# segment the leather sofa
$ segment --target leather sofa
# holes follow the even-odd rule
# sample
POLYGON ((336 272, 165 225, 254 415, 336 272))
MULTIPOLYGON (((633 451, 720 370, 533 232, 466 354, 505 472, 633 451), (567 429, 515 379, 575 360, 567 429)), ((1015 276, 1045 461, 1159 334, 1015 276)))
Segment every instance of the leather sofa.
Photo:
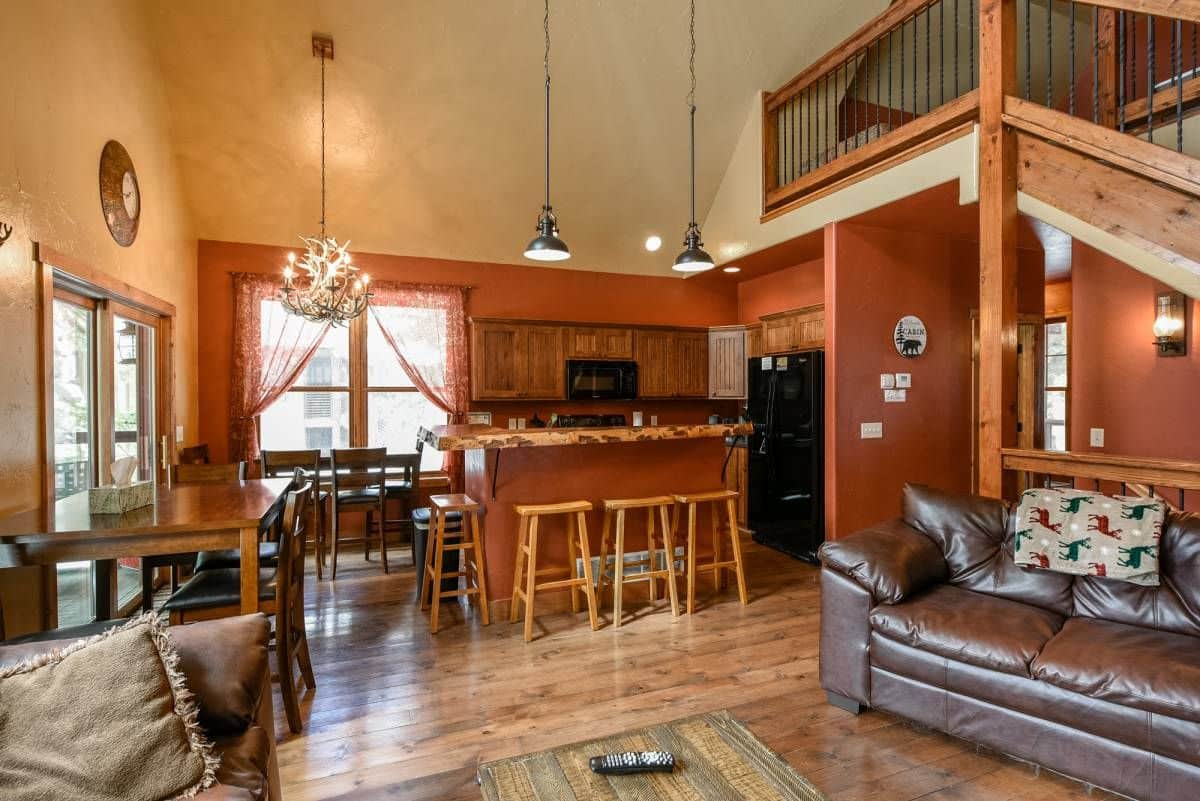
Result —
MULTIPOLYGON (((221 757, 217 784, 196 796, 197 801, 280 801, 280 787, 275 745, 274 719, 268 653, 269 623, 265 615, 255 614, 170 628, 170 637, 180 657, 179 666, 199 706, 199 722, 215 745, 215 752, 221 757)), ((38 641, 18 644, 0 644, 0 665, 14 663, 53 647, 53 643, 38 641)))
POLYGON ((1014 516, 1006 503, 990 499, 950 495, 912 484, 904 489, 903 517, 825 544, 821 549, 820 682, 831 703, 854 712, 866 707, 882 710, 1103 788, 1146 801, 1195 801, 1200 798, 1200 514, 1169 514, 1160 543, 1161 587, 1144 587, 1094 576, 1073 576, 1016 566, 1013 561, 1014 516))

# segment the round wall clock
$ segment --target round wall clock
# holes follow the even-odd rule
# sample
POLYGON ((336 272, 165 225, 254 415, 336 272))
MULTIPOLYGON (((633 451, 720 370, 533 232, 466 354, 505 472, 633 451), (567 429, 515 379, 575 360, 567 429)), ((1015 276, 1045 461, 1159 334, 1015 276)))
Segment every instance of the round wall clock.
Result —
POLYGON ((111 140, 105 144, 101 156, 99 170, 99 185, 102 210, 107 227, 115 241, 120 245, 127 247, 133 243, 137 235, 140 217, 141 204, 140 191, 135 171, 129 154, 119 142, 111 140))
POLYGON ((896 325, 894 332, 894 339, 896 348, 899 354, 906 358, 915 358, 924 353, 927 345, 927 331, 921 319, 912 315, 908 315, 901 318, 896 325))

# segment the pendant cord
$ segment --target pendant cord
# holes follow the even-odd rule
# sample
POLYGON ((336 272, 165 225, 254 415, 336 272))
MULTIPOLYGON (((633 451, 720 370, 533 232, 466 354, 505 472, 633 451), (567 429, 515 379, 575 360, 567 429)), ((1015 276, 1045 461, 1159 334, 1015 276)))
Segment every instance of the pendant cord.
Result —
POLYGON ((545 208, 547 212, 551 208, 550 199, 550 95, 551 83, 549 63, 550 51, 549 8, 549 0, 545 0, 544 25, 544 42, 545 102, 545 208))
POLYGON ((690 229, 696 228, 695 197, 695 118, 696 111, 695 98, 696 83, 695 60, 696 47, 695 30, 695 0, 692 0, 689 25, 690 43, 689 69, 690 75, 690 88, 688 99, 690 114, 690 156, 691 178, 690 207, 690 229))
POLYGON ((325 57, 322 51, 320 58, 321 88, 321 130, 320 139, 321 161, 321 211, 320 220, 321 236, 324 241, 326 237, 326 158, 325 153, 326 131, 326 106, 325 71, 325 57))

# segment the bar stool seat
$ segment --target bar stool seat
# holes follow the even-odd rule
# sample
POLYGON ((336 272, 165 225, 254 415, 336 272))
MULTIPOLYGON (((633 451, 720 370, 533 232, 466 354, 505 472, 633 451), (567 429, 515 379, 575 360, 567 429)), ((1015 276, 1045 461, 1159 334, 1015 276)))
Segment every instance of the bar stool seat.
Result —
POLYGON ((548 504, 520 504, 513 507, 519 517, 519 528, 513 588, 510 604, 510 623, 518 620, 518 600, 525 600, 524 640, 528 642, 532 641, 534 614, 534 601, 537 591, 569 589, 573 613, 580 611, 579 592, 586 596, 591 630, 597 630, 599 626, 585 514, 593 508, 590 502, 582 500, 548 504), (567 519, 568 566, 538 569, 539 520, 542 516, 565 515, 567 519), (577 552, 582 558, 583 577, 578 576, 576 570, 577 552), (560 576, 543 582, 537 579, 548 576, 560 576))
POLYGON ((486 586, 485 554, 479 528, 478 514, 481 505, 464 493, 430 495, 429 541, 426 548, 422 578, 422 609, 431 609, 430 625, 432 634, 438 633, 440 603, 442 599, 462 596, 475 597, 483 624, 490 625, 489 603, 486 586), (458 569, 448 572, 444 569, 448 552, 458 554, 460 561, 458 569), (465 578, 464 588, 442 586, 445 579, 465 578), (456 514, 460 520, 456 527, 451 525, 450 517, 456 514), (471 522, 468 532, 467 519, 471 522))
POLYGON ((736 503, 739 493, 732 489, 674 494, 676 505, 672 528, 677 531, 679 507, 684 506, 687 511, 687 545, 686 549, 687 611, 689 615, 694 613, 696 576, 700 572, 713 572, 716 590, 725 588, 724 571, 732 571, 736 577, 740 602, 745 606, 748 602, 738 528, 736 520, 736 503), (709 503, 711 513, 712 545, 711 562, 698 562, 696 537, 697 531, 696 518, 698 505, 709 503), (723 505, 733 559, 724 559, 722 555, 722 540, 721 509, 723 505))
POLYGON ((645 581, 649 583, 651 603, 657 601, 657 583, 660 578, 666 582, 673 617, 679 617, 679 610, 674 565, 675 558, 672 528, 668 516, 668 510, 675 504, 672 496, 663 495, 642 498, 620 499, 607 499, 602 502, 604 513, 600 558, 600 573, 597 579, 598 589, 603 590, 604 584, 611 584, 613 589, 613 627, 620 628, 623 616, 623 584, 633 581, 645 581), (625 533, 626 511, 646 509, 647 558, 631 563, 626 561, 625 533), (662 543, 663 561, 660 568, 655 540, 655 512, 659 516, 662 543), (609 535, 615 530, 615 546, 613 576, 609 579, 608 560, 609 535), (626 572, 629 567, 645 568, 631 575, 626 572))

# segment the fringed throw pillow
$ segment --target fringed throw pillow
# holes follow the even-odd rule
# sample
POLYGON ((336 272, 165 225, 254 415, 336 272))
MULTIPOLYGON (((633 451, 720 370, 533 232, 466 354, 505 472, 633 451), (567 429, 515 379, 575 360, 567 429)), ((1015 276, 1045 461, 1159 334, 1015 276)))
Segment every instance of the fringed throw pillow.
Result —
POLYGON ((148 614, 102 634, 0 669, 0 785, 4 801, 160 801, 191 798, 214 783, 218 761, 197 721, 197 711, 164 626, 154 614, 148 614))
POLYGON ((1166 510, 1163 501, 1138 497, 1117 497, 1079 490, 1030 489, 1023 493, 1016 514, 1014 557, 1017 564, 1077 575, 1093 575, 1121 580, 1140 585, 1155 586, 1159 584, 1158 560, 1159 546, 1166 510))

